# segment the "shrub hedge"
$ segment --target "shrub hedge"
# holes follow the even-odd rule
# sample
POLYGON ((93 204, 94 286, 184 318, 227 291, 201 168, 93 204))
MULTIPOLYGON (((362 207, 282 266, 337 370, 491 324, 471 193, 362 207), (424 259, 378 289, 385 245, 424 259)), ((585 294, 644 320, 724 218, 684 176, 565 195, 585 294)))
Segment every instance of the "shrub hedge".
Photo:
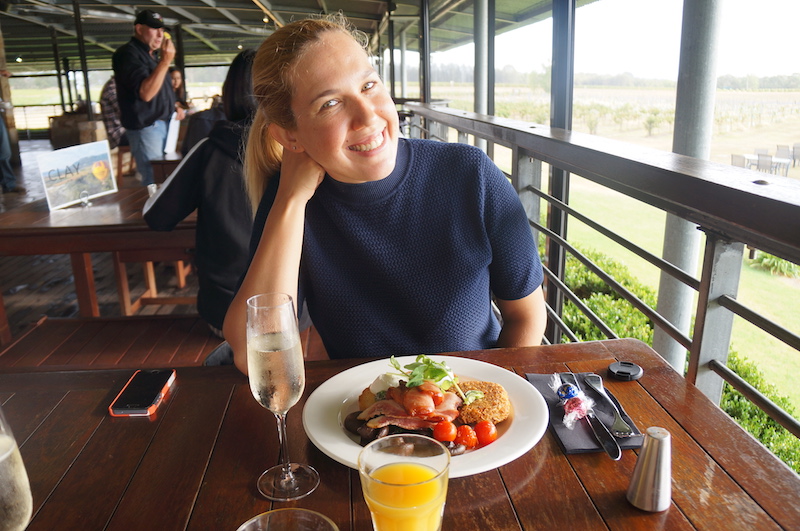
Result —
MULTIPOLYGON (((615 292, 612 288, 575 258, 569 254, 566 261, 565 284, 620 337, 636 338, 652 346, 653 334, 653 323, 615 292)), ((800 441, 737 391, 725 383, 720 407, 796 472, 800 473, 800 441)), ((731 348, 728 360, 728 366, 754 387, 796 418, 795 409, 786 396, 780 395, 774 385, 768 383, 755 364, 731 348)), ((623 264, 599 252, 581 250, 582 253, 650 307, 655 308, 657 296, 653 289, 642 284, 634 278, 623 264)), ((581 341, 607 339, 600 330, 570 301, 564 303, 563 320, 581 341)))

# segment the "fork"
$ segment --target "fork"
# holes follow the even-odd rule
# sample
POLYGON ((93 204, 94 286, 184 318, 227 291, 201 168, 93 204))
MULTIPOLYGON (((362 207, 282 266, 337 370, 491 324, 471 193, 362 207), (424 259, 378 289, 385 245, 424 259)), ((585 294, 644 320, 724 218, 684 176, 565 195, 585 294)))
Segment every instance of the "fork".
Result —
POLYGON ((618 407, 606 392, 603 386, 602 377, 596 374, 584 374, 584 382, 598 393, 612 406, 614 413, 614 421, 610 429, 614 436, 621 438, 633 437, 635 434, 632 429, 622 417, 618 407))

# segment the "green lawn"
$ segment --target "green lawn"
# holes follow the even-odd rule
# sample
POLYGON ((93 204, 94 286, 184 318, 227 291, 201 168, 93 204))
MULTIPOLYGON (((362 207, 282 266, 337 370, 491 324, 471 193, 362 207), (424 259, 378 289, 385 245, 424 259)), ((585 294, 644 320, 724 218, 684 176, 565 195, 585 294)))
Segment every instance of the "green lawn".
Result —
MULTIPOLYGON (((581 212, 657 255, 661 255, 665 213, 580 178, 572 177, 571 204, 581 212)), ((800 410, 800 389, 793 380, 800 371, 800 354, 738 317, 734 321, 732 348, 756 363, 768 380, 800 410)), ((800 330, 800 314, 797 301, 800 296, 800 280, 774 276, 767 272, 753 268, 744 261, 737 300, 796 333, 800 330)), ((598 237, 597 233, 580 222, 569 222, 569 240, 585 248, 596 249, 624 263, 638 279, 657 290, 660 272, 647 262, 604 237, 598 237)))

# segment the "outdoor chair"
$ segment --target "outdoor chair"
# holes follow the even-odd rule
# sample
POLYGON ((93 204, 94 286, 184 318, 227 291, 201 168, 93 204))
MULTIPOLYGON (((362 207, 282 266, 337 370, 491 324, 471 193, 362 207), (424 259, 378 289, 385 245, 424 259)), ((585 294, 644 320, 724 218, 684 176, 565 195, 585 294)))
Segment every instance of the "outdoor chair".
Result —
POLYGON ((731 158, 732 162, 730 163, 734 166, 743 167, 747 167, 747 162, 744 156, 745 155, 733 154, 732 153, 731 158))
POLYGON ((788 145, 778 145, 775 156, 777 158, 781 158, 792 159, 792 152, 788 145))
POLYGON ((794 143, 793 146, 793 157, 792 155, 793 162, 793 166, 796 165, 797 161, 800 160, 800 143, 794 143))
POLYGON ((130 146, 117 146, 116 176, 118 188, 122 188, 123 179, 123 175, 127 175, 123 171, 125 167, 124 163, 126 157, 130 159, 128 175, 135 174, 136 169, 135 160, 130 151, 130 146))
POLYGON ((765 154, 769 154, 769 152, 768 148, 756 148, 753 152, 757 155, 765 154))
POLYGON ((773 160, 772 156, 767 154, 758 154, 758 159, 757 170, 761 172, 774 173, 773 160))
MULTIPOLYGON (((791 161, 793 158, 793 154, 791 150, 788 145, 778 145, 775 156, 776 159, 786 159, 786 161, 791 161)), ((776 169, 777 174, 779 168, 783 171, 779 172, 788 177, 788 172, 790 163, 781 161, 782 162, 774 162, 776 169)))

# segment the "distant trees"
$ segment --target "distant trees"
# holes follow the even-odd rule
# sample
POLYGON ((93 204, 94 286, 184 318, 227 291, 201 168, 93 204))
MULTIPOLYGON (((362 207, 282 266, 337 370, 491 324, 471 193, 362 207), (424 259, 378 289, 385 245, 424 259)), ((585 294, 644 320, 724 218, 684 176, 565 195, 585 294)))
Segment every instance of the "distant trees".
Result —
MULTIPOLYGON (((731 75, 718 76, 717 87, 723 90, 800 90, 800 73, 789 75, 760 77, 752 75, 739 77, 731 75)), ((630 73, 609 74, 575 73, 575 86, 582 87, 602 86, 610 87, 673 88, 677 85, 675 80, 639 78, 630 73)), ((496 84, 526 85, 549 92, 551 71, 551 65, 542 65, 541 70, 533 72, 519 72, 513 66, 507 65, 495 71, 496 84)), ((434 64, 432 68, 432 81, 437 82, 472 83, 474 76, 473 65, 445 64, 434 64)), ((411 67, 408 77, 409 81, 417 82, 418 69, 411 67)))
POLYGON ((786 75, 780 76, 758 77, 753 75, 741 77, 737 77, 730 75, 724 75, 719 77, 717 81, 717 88, 725 90, 770 90, 793 89, 800 89, 800 72, 789 76, 786 75))

